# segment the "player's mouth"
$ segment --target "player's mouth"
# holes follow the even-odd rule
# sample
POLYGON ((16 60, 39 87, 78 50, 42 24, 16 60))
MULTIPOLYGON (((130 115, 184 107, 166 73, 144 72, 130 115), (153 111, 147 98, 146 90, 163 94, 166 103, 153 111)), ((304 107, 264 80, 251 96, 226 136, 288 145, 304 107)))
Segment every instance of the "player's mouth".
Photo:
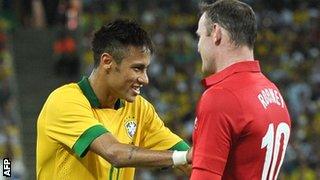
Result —
POLYGON ((136 85, 131 88, 135 95, 139 95, 140 93, 140 88, 143 86, 141 85, 136 85))

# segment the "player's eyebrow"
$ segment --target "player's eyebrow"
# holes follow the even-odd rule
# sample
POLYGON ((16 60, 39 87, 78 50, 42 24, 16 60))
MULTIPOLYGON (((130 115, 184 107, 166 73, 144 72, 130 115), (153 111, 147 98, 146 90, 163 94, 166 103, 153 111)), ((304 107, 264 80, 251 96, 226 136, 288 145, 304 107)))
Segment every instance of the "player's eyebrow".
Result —
POLYGON ((135 63, 137 64, 132 64, 131 67, 142 68, 146 68, 149 66, 142 63, 135 63))

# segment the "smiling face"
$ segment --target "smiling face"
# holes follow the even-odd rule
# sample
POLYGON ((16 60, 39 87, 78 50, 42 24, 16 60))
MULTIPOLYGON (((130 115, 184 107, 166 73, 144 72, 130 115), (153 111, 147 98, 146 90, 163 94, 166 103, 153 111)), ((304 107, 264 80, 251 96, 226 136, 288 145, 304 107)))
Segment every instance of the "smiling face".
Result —
POLYGON ((140 88, 145 85, 149 83, 147 72, 147 68, 150 63, 150 53, 143 52, 141 48, 133 47, 128 47, 129 51, 125 58, 120 61, 122 62, 116 63, 112 63, 110 70, 108 74, 108 88, 107 90, 112 97, 117 98, 123 99, 129 102, 133 102, 136 96, 140 94, 140 88))

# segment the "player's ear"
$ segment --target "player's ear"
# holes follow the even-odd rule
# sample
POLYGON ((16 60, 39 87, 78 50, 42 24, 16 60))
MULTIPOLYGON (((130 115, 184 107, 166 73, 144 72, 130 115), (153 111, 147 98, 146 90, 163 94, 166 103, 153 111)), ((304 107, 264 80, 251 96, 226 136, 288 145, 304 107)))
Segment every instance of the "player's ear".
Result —
POLYGON ((101 67, 106 70, 109 71, 111 68, 113 61, 113 57, 108 53, 103 53, 100 58, 100 67, 101 67))
POLYGON ((212 40, 215 45, 219 45, 221 43, 222 35, 222 28, 219 24, 215 23, 212 26, 212 33, 211 31, 212 40))

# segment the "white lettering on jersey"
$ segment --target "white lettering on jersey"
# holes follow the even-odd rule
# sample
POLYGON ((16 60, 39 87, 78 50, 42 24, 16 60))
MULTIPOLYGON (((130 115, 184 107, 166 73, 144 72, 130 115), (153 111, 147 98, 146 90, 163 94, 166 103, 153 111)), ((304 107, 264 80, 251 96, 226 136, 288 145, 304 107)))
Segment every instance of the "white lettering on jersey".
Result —
POLYGON ((266 89, 262 89, 262 90, 257 96, 262 105, 263 105, 264 109, 267 109, 268 106, 273 103, 274 104, 281 106, 283 109, 284 107, 284 101, 280 93, 276 90, 269 88, 264 88, 266 89))

